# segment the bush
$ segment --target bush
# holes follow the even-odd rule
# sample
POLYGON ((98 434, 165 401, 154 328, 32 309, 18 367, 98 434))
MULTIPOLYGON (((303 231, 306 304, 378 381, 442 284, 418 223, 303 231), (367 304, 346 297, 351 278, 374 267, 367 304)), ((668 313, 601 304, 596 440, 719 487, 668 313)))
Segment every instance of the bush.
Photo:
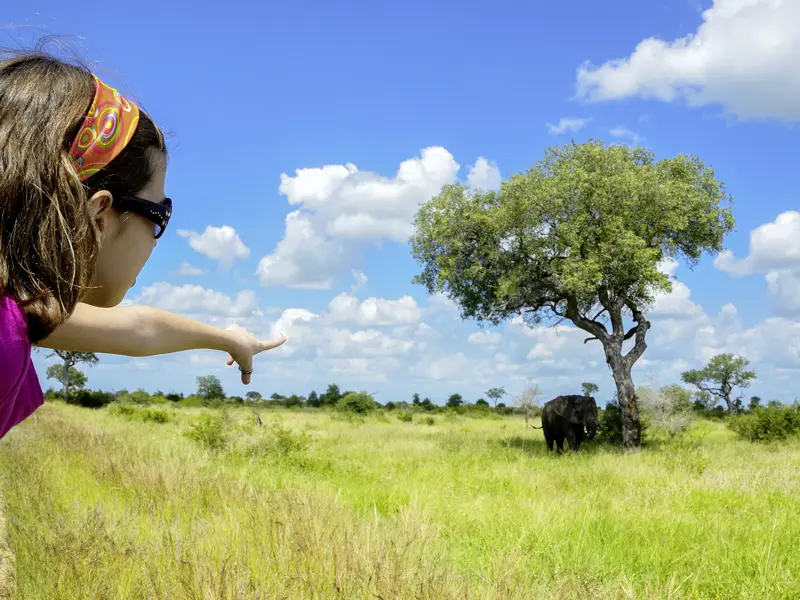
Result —
POLYGON ((356 393, 350 392, 340 399, 337 404, 337 408, 342 411, 352 413, 365 414, 375 410, 376 404, 373 398, 365 392, 356 393))
POLYGON ((183 398, 179 400, 179 404, 184 407, 201 407, 204 403, 203 399, 198 396, 190 395, 189 397, 183 398))
POLYGON ((146 409, 142 409, 140 412, 140 416, 143 422, 152 422, 161 424, 170 422, 170 415, 166 412, 162 410, 146 409))
POLYGON ((96 391, 79 389, 69 395, 68 403, 88 408, 101 408, 115 401, 115 395, 102 391, 96 391))
POLYGON ((692 414, 691 392, 677 385, 668 385, 657 389, 643 388, 636 389, 641 415, 654 430, 664 430, 671 438, 690 427, 692 414))
POLYGON ((426 425, 431 426, 435 425, 436 421, 434 417, 432 416, 424 416, 420 421, 421 423, 426 425))
POLYGON ((409 423, 413 421, 413 417, 411 411, 407 410, 403 410, 398 412, 397 416, 398 420, 405 423, 409 423))
POLYGON ((137 409, 130 405, 120 404, 112 404, 109 408, 109 414, 120 416, 127 418, 132 418, 135 413, 137 409))
POLYGON ((310 439, 307 433, 294 434, 291 429, 286 427, 279 421, 274 421, 271 427, 271 432, 274 437, 276 451, 279 455, 283 456, 294 453, 300 452, 306 449, 309 443, 310 439))
POLYGON ((599 430, 597 436, 598 440, 609 444, 618 445, 622 445, 622 424, 621 409, 616 401, 612 401, 607 404, 605 408, 598 411, 599 430))
POLYGON ((225 429, 226 419, 224 414, 202 414, 198 422, 192 424, 189 429, 184 435, 209 450, 216 452, 222 450, 227 445, 228 439, 225 429))
POLYGON ((761 442, 782 441, 800 433, 800 408, 796 406, 771 406, 766 408, 756 407, 752 413, 739 415, 729 420, 730 427, 742 438, 752 442, 761 442))
POLYGON ((124 401, 129 402, 135 404, 149 404, 151 401, 151 396, 145 391, 141 389, 136 391, 128 394, 123 398, 124 401))
MULTIPOLYGON (((607 403, 606 408, 598 410, 598 416, 599 428, 596 439, 602 442, 614 445, 621 445, 623 440, 622 435, 622 420, 621 409, 616 399, 607 403)), ((644 441, 648 429, 650 425, 648 416, 641 411, 640 412, 641 439, 644 441)))
POLYGON ((170 401, 171 402, 178 402, 183 399, 183 395, 181 394, 174 393, 170 393, 166 395, 166 399, 170 401))
POLYGON ((120 416, 129 420, 138 420, 144 422, 152 422, 161 424, 171 422, 171 417, 166 411, 147 408, 143 409, 139 409, 129 404, 121 404, 115 403, 109 407, 109 414, 120 416))

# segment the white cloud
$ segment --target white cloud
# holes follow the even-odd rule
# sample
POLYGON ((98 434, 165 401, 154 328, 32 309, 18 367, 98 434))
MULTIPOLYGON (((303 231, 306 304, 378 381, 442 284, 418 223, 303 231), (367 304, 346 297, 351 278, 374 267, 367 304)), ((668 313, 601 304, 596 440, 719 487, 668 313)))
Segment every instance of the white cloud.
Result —
POLYGON ((778 270, 768 272, 765 276, 769 293, 771 297, 774 311, 779 315, 790 316, 800 316, 800 268, 793 270, 778 270))
POLYGON ((195 276, 204 275, 205 271, 197 267, 195 267, 189 263, 185 261, 183 261, 178 269, 171 272, 170 274, 174 276, 195 276))
POLYGON ((715 267, 734 276, 764 274, 774 311, 779 315, 790 316, 800 314, 800 211, 787 211, 782 213, 773 221, 762 225, 751 231, 749 252, 746 258, 738 260, 731 251, 727 250, 717 256, 714 262, 715 267))
POLYGON ((132 299, 133 304, 150 305, 164 310, 187 314, 197 315, 201 314, 232 318, 252 316, 259 313, 257 300, 255 292, 248 290, 240 291, 235 298, 221 292, 204 288, 198 285, 186 284, 178 287, 166 282, 158 282, 144 288, 138 296, 132 299))
POLYGON ((342 265, 346 263, 351 254, 346 247, 326 238, 316 230, 310 216, 299 211, 293 211, 287 215, 284 238, 279 242, 273 253, 262 258, 257 268, 257 274, 263 286, 282 286, 303 289, 330 289, 333 285, 333 276, 342 265))
POLYGON ((395 339, 386 334, 376 330, 351 331, 347 329, 332 329, 327 332, 327 342, 324 347, 319 350, 320 355, 340 357, 387 356, 396 356, 406 354, 414 347, 414 342, 410 340, 395 339))
POLYGON ((453 355, 448 355, 442 356, 432 361, 425 360, 421 360, 411 368, 412 373, 425 379, 438 380, 446 380, 456 382, 460 382, 468 379, 475 374, 475 363, 460 352, 453 355))
POLYGON ((368 298, 361 302, 353 295, 346 293, 341 293, 332 299, 329 304, 328 315, 332 322, 371 327, 384 326, 411 325, 418 323, 421 317, 421 311, 415 300, 409 296, 404 296, 396 300, 391 300, 373 297, 368 298))
POLYGON ((590 101, 600 101, 632 97, 670 101, 685 98, 691 106, 721 105, 725 110, 742 118, 775 118, 787 121, 800 120, 800 70, 797 66, 797 57, 800 53, 800 5, 796 0, 714 0, 712 7, 702 13, 703 22, 694 33, 672 41, 666 41, 650 37, 641 41, 629 57, 607 61, 598 67, 585 63, 577 70, 577 95, 590 101))
POLYGON ((474 165, 471 166, 467 178, 468 186, 474 189, 481 189, 487 191, 499 191, 502 181, 502 176, 498 167, 494 162, 490 162, 483 157, 479 157, 474 165))
POLYGON ((653 305, 648 314, 664 318, 679 319, 693 318, 703 314, 703 308, 690 299, 691 292, 687 285, 675 279, 675 274, 680 262, 672 258, 666 258, 656 267, 672 280, 672 290, 668 293, 659 292, 655 295, 653 305))
POLYGON ((471 333, 468 337, 468 343, 471 344, 476 345, 497 346, 502 340, 502 335, 498 332, 486 329, 471 333))
POLYGON ((356 285, 358 288, 362 287, 366 285, 368 281, 368 278, 364 272, 356 269, 350 271, 356 281, 356 285))
POLYGON ((723 271, 736 276, 753 274, 788 268, 800 268, 800 211, 787 211, 782 213, 772 222, 760 226, 750 232, 750 247, 749 254, 745 259, 737 261, 731 251, 727 250, 718 255, 714 262, 714 266, 723 271))
POLYGON ((287 215, 285 235, 272 253, 260 261, 258 275, 263 285, 309 288, 331 288, 335 277, 347 266, 352 266, 359 244, 386 240, 405 243, 413 232, 412 219, 419 206, 438 193, 444 184, 455 183, 459 165, 448 151, 441 147, 429 147, 422 150, 420 156, 402 162, 392 179, 374 173, 360 170, 353 164, 297 169, 294 177, 282 173, 280 191, 291 205, 301 205, 302 209, 287 215))
POLYGON ((638 143, 641 139, 639 134, 623 126, 619 126, 611 129, 608 133, 614 137, 627 139, 634 143, 638 143))
POLYGON ((561 118, 557 124, 546 123, 546 125, 550 134, 557 135, 569 132, 576 132, 583 128, 588 123, 590 119, 586 118, 561 118))
POLYGON ((242 242, 235 229, 229 226, 216 227, 209 225, 202 234, 186 230, 178 230, 177 232, 181 237, 188 238, 190 246, 198 252, 214 260, 219 261, 222 266, 229 267, 238 259, 246 259, 250 253, 249 248, 242 242))

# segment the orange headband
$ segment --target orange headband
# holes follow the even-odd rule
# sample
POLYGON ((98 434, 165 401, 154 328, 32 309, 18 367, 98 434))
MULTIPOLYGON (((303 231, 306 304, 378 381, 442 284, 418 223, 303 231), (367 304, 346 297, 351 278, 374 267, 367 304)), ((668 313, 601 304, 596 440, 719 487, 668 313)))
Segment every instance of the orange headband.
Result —
POLYGON ((73 159, 75 169, 81 181, 86 180, 106 166, 123 150, 130 140, 139 122, 139 108, 121 96, 117 90, 105 84, 94 75, 96 86, 95 95, 89 110, 70 149, 70 155, 73 159))

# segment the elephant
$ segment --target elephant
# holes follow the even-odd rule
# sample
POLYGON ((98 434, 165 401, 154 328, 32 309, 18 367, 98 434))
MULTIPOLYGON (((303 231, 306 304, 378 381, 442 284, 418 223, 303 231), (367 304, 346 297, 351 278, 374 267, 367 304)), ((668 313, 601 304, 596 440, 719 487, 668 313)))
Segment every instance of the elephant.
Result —
POLYGON ((556 443, 559 452, 563 452, 563 443, 566 438, 571 449, 576 452, 584 439, 591 440, 596 434, 599 427, 597 405, 594 397, 581 395, 561 395, 547 402, 544 406, 542 413, 542 429, 549 451, 553 451, 553 444, 556 443))

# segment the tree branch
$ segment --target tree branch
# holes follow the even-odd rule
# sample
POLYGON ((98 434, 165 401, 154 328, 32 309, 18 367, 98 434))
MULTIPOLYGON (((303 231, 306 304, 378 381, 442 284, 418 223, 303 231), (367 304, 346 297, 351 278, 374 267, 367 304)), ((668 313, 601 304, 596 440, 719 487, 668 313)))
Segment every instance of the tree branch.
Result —
POLYGON ((604 307, 590 320, 596 321, 598 317, 608 310, 606 307, 604 307))
POLYGON ((624 326, 622 318, 622 303, 616 298, 611 297, 607 289, 602 285, 598 290, 598 294, 600 302, 609 313, 612 324, 612 334, 616 336, 623 335, 624 326))
POLYGON ((647 345, 645 340, 647 331, 651 326, 650 322, 646 320, 644 313, 629 299, 625 297, 624 302, 631 312, 637 324, 632 330, 635 337, 635 343, 633 348, 625 355, 624 359, 629 370, 642 355, 646 349, 647 345))
MULTIPOLYGON (((623 338, 623 341, 627 341, 629 339, 634 336, 638 329, 638 325, 635 325, 627 332, 623 338)), ((599 339, 595 337, 591 337, 584 340, 584 344, 589 341, 595 340, 599 339)), ((650 326, 649 321, 648 323, 648 329, 650 326)))
POLYGON ((566 318, 570 319, 576 326, 593 335, 602 342, 608 339, 608 332, 606 328, 603 324, 593 320, 588 319, 580 314, 577 304, 577 300, 572 296, 567 298, 567 309, 565 314, 566 318))

